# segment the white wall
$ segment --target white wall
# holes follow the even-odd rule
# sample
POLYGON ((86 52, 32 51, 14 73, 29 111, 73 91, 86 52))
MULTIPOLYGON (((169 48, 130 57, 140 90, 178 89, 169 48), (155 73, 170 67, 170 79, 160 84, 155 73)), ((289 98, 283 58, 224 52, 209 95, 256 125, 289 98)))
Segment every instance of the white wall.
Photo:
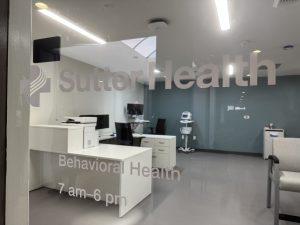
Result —
POLYGON ((30 107, 30 124, 54 124, 64 120, 64 116, 77 116, 81 114, 110 114, 110 128, 108 129, 101 130, 100 133, 110 133, 114 131, 114 122, 125 122, 127 119, 125 110, 127 103, 137 102, 144 103, 144 89, 142 84, 137 83, 135 90, 129 88, 123 91, 118 91, 114 90, 110 91, 95 91, 92 84, 90 91, 80 92, 76 89, 70 92, 63 92, 59 87, 60 84, 67 86, 64 82, 63 84, 59 78, 62 71, 72 71, 74 75, 78 75, 82 80, 82 86, 87 77, 91 77, 91 83, 94 84, 93 75, 97 74, 100 75, 100 70, 90 65, 67 57, 62 57, 60 62, 56 62, 35 64, 41 68, 48 78, 51 78, 51 89, 50 93, 42 93, 41 96, 40 107, 30 107))

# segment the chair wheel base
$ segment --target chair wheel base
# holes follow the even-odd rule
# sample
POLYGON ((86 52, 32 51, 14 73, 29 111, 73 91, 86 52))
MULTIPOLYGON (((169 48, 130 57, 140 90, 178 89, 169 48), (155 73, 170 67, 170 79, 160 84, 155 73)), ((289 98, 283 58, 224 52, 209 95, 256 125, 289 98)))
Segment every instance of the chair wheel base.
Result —
POLYGON ((183 151, 181 152, 188 153, 193 152, 196 150, 188 147, 181 147, 177 149, 179 150, 177 151, 183 151))

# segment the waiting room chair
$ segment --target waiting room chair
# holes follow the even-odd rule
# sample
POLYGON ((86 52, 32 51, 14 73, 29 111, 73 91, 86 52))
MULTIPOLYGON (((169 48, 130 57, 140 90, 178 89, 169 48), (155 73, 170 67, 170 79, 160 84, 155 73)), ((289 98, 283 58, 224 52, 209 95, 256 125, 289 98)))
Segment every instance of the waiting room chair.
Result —
POLYGON ((271 208, 271 204, 272 182, 274 185, 274 199, 275 203, 274 210, 274 225, 279 225, 279 221, 282 220, 300 223, 300 217, 284 214, 280 214, 280 191, 296 192, 300 192, 300 139, 296 138, 275 138, 273 141, 273 155, 269 155, 268 170, 267 195, 267 208, 271 208))
POLYGON ((121 145, 125 145, 132 146, 133 144, 133 137, 132 133, 131 124, 129 123, 117 123, 116 121, 115 125, 116 131, 116 140, 117 144, 121 145))

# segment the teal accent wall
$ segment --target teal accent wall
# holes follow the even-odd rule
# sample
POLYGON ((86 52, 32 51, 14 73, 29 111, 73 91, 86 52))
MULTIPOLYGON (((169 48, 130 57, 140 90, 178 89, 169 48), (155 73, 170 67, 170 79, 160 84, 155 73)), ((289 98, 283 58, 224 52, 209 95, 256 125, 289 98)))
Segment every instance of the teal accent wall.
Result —
POLYGON ((193 113, 194 122, 192 135, 196 136, 196 140, 189 139, 189 145, 194 148, 253 153, 262 153, 263 149, 263 127, 270 123, 274 123, 276 127, 285 129, 288 137, 300 137, 300 76, 286 76, 277 78, 277 85, 268 87, 266 79, 260 77, 258 86, 253 87, 240 87, 233 85, 228 88, 217 88, 201 89, 196 86, 190 89, 182 90, 174 87, 172 90, 165 90, 163 82, 156 83, 156 90, 149 90, 145 85, 145 118, 151 121, 151 126, 155 126, 157 118, 167 118, 167 134, 172 135, 177 135, 177 146, 183 146, 183 140, 181 139, 180 128, 183 125, 179 122, 182 111, 189 111, 193 113), (241 107, 246 107, 246 110, 240 110, 228 111, 228 106, 241 107), (240 103, 240 95, 244 95, 244 101, 240 103), (249 115, 250 119, 244 119, 244 115, 249 115), (241 94, 244 90, 246 94, 241 94))

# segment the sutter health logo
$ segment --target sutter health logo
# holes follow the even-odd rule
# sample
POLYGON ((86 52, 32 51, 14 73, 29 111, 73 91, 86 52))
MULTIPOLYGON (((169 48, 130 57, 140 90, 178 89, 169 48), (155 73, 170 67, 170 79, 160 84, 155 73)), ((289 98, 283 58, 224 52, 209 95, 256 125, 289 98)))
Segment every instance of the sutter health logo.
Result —
POLYGON ((46 76, 42 70, 42 69, 35 65, 31 67, 31 72, 30 79, 28 80, 23 80, 21 83, 21 94, 30 102, 31 106, 38 107, 40 106, 40 97, 41 93, 48 93, 50 92, 51 84, 51 79, 46 77, 46 76))

